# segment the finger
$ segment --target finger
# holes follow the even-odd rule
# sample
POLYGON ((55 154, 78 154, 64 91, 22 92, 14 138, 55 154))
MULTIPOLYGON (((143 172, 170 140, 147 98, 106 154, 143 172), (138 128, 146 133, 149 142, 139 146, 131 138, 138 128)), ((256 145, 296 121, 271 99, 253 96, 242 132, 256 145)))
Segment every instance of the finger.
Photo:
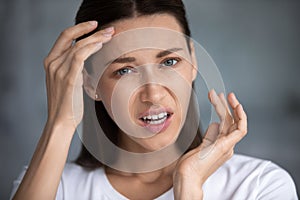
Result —
POLYGON ((48 61, 50 62, 61 55, 64 52, 69 48, 71 47, 73 40, 77 39, 77 38, 86 34, 90 32, 96 28, 97 26, 97 21, 91 21, 87 22, 84 22, 68 28, 63 31, 58 38, 55 43, 48 56, 47 57, 48 61))
MULTIPOLYGON (((92 43, 102 43, 102 45, 110 41, 114 32, 114 28, 113 27, 109 27, 96 33, 89 37, 84 39, 79 42, 76 43, 72 48, 64 62, 72 62, 72 61, 74 58, 73 54, 74 54, 79 50, 92 43)), ((69 65, 65 67, 69 67, 66 71, 70 71, 70 65, 69 65)), ((94 51, 93 53, 95 53, 94 51)))
POLYGON ((78 75, 82 73, 83 65, 84 67, 84 62, 89 56, 98 51, 102 48, 103 44, 100 42, 95 43, 89 44, 74 53, 73 58, 71 62, 71 66, 68 72, 68 76, 70 77, 72 82, 76 81, 78 75), (74 78, 76 79, 73 79, 74 78))
POLYGON ((68 55, 69 54, 71 54, 77 51, 77 50, 90 43, 94 43, 99 42, 105 43, 109 41, 111 39, 112 35, 114 32, 114 28, 112 27, 105 29, 98 32, 97 33, 99 34, 93 34, 93 35, 78 42, 74 45, 70 51, 65 51, 58 57, 51 61, 50 66, 51 64, 51 71, 56 71, 58 67, 60 67, 63 62, 65 62, 68 55), (82 41, 84 42, 81 42, 82 41))
POLYGON ((218 135, 219 125, 218 123, 211 123, 209 126, 205 135, 203 138, 203 147, 205 147, 212 144, 216 141, 218 135))
MULTIPOLYGON (((75 44, 70 53, 72 55, 73 54, 80 49, 92 43, 102 43, 102 45, 108 42, 112 39, 112 35, 114 34, 114 27, 110 27, 99 31, 91 36, 80 41, 75 44)), ((69 58, 73 59, 73 57, 71 56, 69 58)))
POLYGON ((232 108, 235 108, 240 104, 237 98, 233 92, 232 92, 228 94, 228 99, 229 103, 232 108))
POLYGON ((206 154, 216 141, 218 136, 219 130, 219 124, 217 123, 211 123, 208 128, 203 138, 203 140, 201 144, 196 148, 193 149, 185 154, 186 157, 188 157, 193 154, 195 153, 199 153, 200 158, 206 154))
POLYGON ((234 145, 242 139, 247 133, 247 116, 241 104, 239 104, 236 109, 237 111, 237 115, 239 119, 238 123, 237 124, 237 129, 232 132, 232 133, 227 136, 228 143, 229 143, 234 146, 234 145))
POLYGON ((225 97, 224 93, 220 93, 219 96, 221 101, 226 109, 226 113, 224 127, 223 126, 224 132, 228 133, 230 127, 233 125, 234 121, 234 120, 231 113, 230 109, 226 100, 225 97))
MULTIPOLYGON (((114 31, 113 27, 109 27, 111 28, 108 28, 98 32, 98 33, 85 39, 84 40, 82 43, 79 43, 74 46, 66 59, 66 62, 73 62, 77 60, 80 62, 84 61, 92 54, 96 52, 89 53, 84 55, 82 55, 81 50, 81 48, 84 48, 89 47, 90 44, 94 44, 98 43, 99 45, 101 42, 101 46, 98 50, 102 49, 102 45, 108 42, 112 39, 112 34, 113 36, 114 31)), ((74 65, 70 65, 66 66, 70 68, 67 70, 71 72, 69 73, 75 73, 73 72, 74 70, 76 74, 77 73, 77 69, 71 66, 73 66, 74 65)))
POLYGON ((238 125, 238 129, 243 132, 247 131, 247 116, 244 110, 242 105, 240 104, 239 104, 236 110, 237 110, 237 112, 239 119, 238 125))
POLYGON ((220 124, 219 131, 220 135, 225 134, 227 134, 229 129, 232 124, 233 120, 230 114, 231 113, 228 113, 227 109, 223 103, 220 97, 221 96, 218 96, 214 90, 211 90, 210 94, 210 98, 212 103, 213 104, 218 115, 220 119, 220 124))
MULTIPOLYGON (((49 64, 52 66, 47 69, 50 71, 54 71, 53 75, 59 67, 61 67, 63 62, 67 62, 71 60, 73 56, 70 56, 71 59, 67 59, 67 58, 69 54, 71 55, 77 51, 81 48, 91 43, 96 43, 98 42, 105 43, 111 40, 112 36, 114 32, 114 28, 113 27, 109 27, 96 33, 91 36, 80 41, 75 44, 70 51, 66 51, 62 53, 59 57, 55 59, 49 64)), ((67 69, 63 71, 68 71, 68 69, 67 69)))
MULTIPOLYGON (((59 77, 64 77, 68 72, 72 78, 72 76, 77 76, 78 71, 82 71, 82 68, 80 68, 80 66, 82 67, 85 60, 92 54, 101 49, 104 43, 106 43, 112 39, 112 35, 114 31, 113 27, 111 27, 100 31, 96 34, 85 39, 84 40, 84 41, 80 43, 76 43, 72 48, 71 50, 64 53, 63 56, 59 57, 57 62, 63 62, 68 64, 62 65, 61 64, 60 69, 59 70, 58 68, 56 73, 60 73, 59 77), (99 49, 98 47, 94 52, 93 48, 94 44, 98 45, 99 49), (86 49, 91 49, 91 51, 90 51, 86 49)), ((73 80, 73 78, 71 82, 75 81, 73 80)))
POLYGON ((228 101, 233 111, 233 116, 235 123, 238 123, 239 119, 238 115, 236 111, 237 106, 240 104, 238 100, 233 92, 232 92, 228 94, 228 101))
POLYGON ((66 79, 69 83, 74 85, 76 82, 77 77, 82 70, 84 63, 85 60, 92 54, 96 52, 102 48, 102 44, 103 43, 99 42, 98 43, 94 43, 87 45, 76 52, 72 54, 69 54, 64 62, 61 67, 58 68, 55 74, 55 78, 62 79, 66 79), (70 69, 74 69, 71 72, 70 69))
POLYGON ((225 107, 226 109, 226 110, 231 117, 231 112, 227 102, 225 98, 225 96, 223 92, 222 91, 219 95, 219 96, 221 100, 221 101, 225 107))
POLYGON ((227 160, 232 156, 234 146, 233 146, 226 141, 226 138, 222 137, 221 137, 212 145, 208 146, 207 148, 201 149, 200 150, 198 153, 200 159, 205 159, 206 164, 207 163, 210 163, 210 167, 211 166, 209 170, 215 171, 220 166, 227 160))
POLYGON ((108 27, 108 28, 101 30, 90 36, 75 43, 77 44, 74 45, 75 49, 79 49, 91 43, 101 42, 104 43, 109 42, 111 38, 114 33, 114 27, 108 27))
POLYGON ((209 98, 213 106, 214 106, 217 113, 221 121, 224 121, 225 119, 226 114, 226 110, 223 104, 220 99, 216 93, 214 89, 212 89, 209 93, 209 98))

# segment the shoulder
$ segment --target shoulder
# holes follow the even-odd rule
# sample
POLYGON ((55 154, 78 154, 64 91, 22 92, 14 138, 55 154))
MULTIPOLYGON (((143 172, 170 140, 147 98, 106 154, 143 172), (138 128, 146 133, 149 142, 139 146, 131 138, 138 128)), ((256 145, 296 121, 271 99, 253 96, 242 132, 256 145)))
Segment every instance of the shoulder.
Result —
POLYGON ((272 178, 285 183, 288 184, 294 184, 294 183, 289 173, 284 169, 271 161, 252 157, 243 155, 235 154, 229 161, 224 164, 224 169, 230 170, 237 174, 242 175, 244 174, 248 176, 252 174, 258 175, 253 177, 253 178, 258 180, 257 185, 262 185, 264 181, 268 181, 268 178, 272 178))
POLYGON ((61 179, 65 184, 66 185, 72 185, 74 189, 75 188, 78 187, 91 186, 91 183, 92 185, 95 178, 95 175, 98 174, 97 172, 104 170, 101 168, 91 170, 83 167, 77 164, 73 163, 69 162, 71 163, 66 163, 66 164, 63 171, 61 179), (66 184, 66 182, 68 182, 71 184, 66 184))
POLYGON ((208 186, 213 185, 217 183, 218 187, 226 193, 233 199, 233 197, 244 197, 244 199, 252 198, 259 199, 297 199, 297 196, 294 182, 288 172, 274 163, 270 161, 247 156, 236 154, 222 166, 212 175, 208 181, 208 186))
POLYGON ((85 176, 91 173, 94 170, 89 170, 73 162, 67 162, 65 165, 63 172, 63 175, 68 176, 85 176))
MULTIPOLYGON (((101 196, 101 190, 98 189, 99 186, 103 185, 103 177, 104 172, 103 168, 99 168, 94 170, 89 170, 81 166, 71 162, 65 164, 64 168, 57 191, 56 200, 65 199, 99 199, 100 196, 103 199, 101 196)), ((11 192, 10 198, 11 200, 19 186, 29 166, 24 166, 21 172, 18 177, 13 183, 13 188, 11 192)))
POLYGON ((69 162, 65 166, 61 178, 60 186, 57 195, 62 192, 63 199, 98 199, 101 194, 101 190, 99 190, 103 184, 103 176, 104 172, 103 168, 99 168, 91 170, 83 167, 77 164, 69 162))

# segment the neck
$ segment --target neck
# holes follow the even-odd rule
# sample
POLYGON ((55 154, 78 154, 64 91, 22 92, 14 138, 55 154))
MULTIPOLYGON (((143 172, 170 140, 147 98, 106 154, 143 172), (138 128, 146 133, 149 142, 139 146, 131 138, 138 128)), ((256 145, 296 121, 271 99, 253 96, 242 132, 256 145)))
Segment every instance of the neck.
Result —
POLYGON ((169 166, 162 169, 151 172, 145 173, 128 173, 105 167, 106 174, 108 179, 110 183, 117 191, 125 196, 129 199, 154 199, 158 197, 172 188, 173 184, 173 174, 174 166, 169 166))
POLYGON ((166 180, 171 183, 169 184, 172 185, 173 179, 173 172, 175 168, 176 164, 176 162, 175 162, 170 165, 158 170, 150 172, 142 173, 135 173, 123 172, 106 166, 105 169, 106 173, 112 175, 122 177, 130 177, 136 179, 141 183, 145 184, 149 184, 163 181, 167 181, 166 180))
MULTIPOLYGON (((125 172, 117 170, 107 166, 105 167, 106 173, 123 177, 131 177, 139 180, 139 182, 144 183, 153 183, 162 180, 170 180, 170 181, 172 185, 172 177, 176 164, 177 160, 169 165, 163 168, 153 171, 149 172, 137 173, 125 172)), ((151 152, 151 151, 143 147, 131 139, 125 134, 123 133, 119 133, 119 142, 118 146, 123 149, 130 152, 139 153, 146 153, 151 152)), ((122 158, 118 158, 116 162, 118 162, 127 163, 122 158)))

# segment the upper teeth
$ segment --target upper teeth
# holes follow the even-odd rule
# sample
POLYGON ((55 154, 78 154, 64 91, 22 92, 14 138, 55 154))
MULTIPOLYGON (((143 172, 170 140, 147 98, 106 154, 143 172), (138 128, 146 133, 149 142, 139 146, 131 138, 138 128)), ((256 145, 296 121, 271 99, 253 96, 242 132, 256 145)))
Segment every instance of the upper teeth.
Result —
POLYGON ((167 117, 167 112, 163 112, 157 115, 150 115, 142 117, 142 119, 146 121, 147 120, 160 120, 166 117, 167 117))

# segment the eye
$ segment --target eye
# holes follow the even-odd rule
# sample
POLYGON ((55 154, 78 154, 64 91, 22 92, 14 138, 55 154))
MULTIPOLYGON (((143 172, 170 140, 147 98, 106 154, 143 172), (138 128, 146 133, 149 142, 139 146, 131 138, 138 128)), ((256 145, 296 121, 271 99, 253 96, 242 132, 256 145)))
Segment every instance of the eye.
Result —
POLYGON ((133 72, 132 68, 128 67, 123 67, 125 68, 122 68, 116 71, 116 74, 120 76, 122 76, 126 74, 132 73, 133 72))
POLYGON ((177 64, 180 60, 181 59, 175 58, 168 58, 167 60, 163 61, 161 65, 164 66, 173 66, 177 64))

